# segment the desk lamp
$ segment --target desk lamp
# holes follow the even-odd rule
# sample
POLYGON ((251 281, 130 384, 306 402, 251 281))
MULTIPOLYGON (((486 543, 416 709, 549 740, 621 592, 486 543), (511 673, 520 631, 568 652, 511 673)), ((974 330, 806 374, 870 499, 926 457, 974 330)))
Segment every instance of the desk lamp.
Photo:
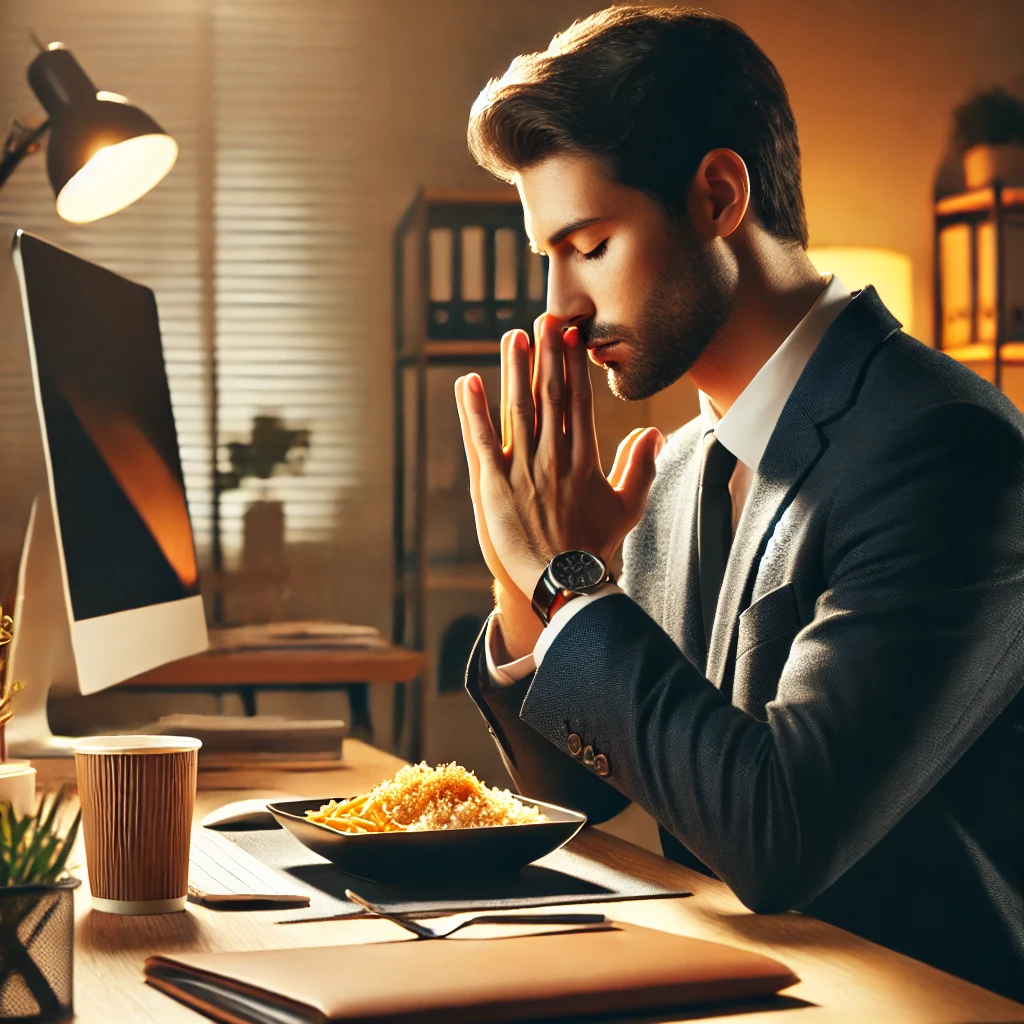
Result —
MULTIPOLYGON (((40 126, 27 127, 15 121, 0 149, 0 188, 27 155, 36 151, 47 130, 50 134, 47 157, 47 168, 59 216, 70 223, 86 223, 108 216, 128 206, 156 186, 169 172, 177 159, 178 145, 154 120, 118 94, 98 91, 81 66, 60 42, 45 47, 36 40, 40 51, 28 67, 28 82, 49 116, 40 126)), ((26 764, 0 763, 0 799, 11 799, 27 808, 33 803, 35 770, 26 764)), ((58 741, 44 735, 37 738, 38 753, 65 753, 58 741)), ((41 703, 44 720, 49 677, 37 690, 33 704, 41 703)))
POLYGON ((48 174, 56 197, 57 215, 72 223, 84 223, 103 218, 131 204, 158 184, 174 165, 178 151, 177 143, 151 118, 118 94, 98 91, 76 60, 61 43, 52 43, 37 55, 28 68, 28 81, 49 116, 39 127, 27 128, 15 121, 0 154, 0 187, 28 154, 35 151, 47 130, 51 131, 47 157, 48 174))

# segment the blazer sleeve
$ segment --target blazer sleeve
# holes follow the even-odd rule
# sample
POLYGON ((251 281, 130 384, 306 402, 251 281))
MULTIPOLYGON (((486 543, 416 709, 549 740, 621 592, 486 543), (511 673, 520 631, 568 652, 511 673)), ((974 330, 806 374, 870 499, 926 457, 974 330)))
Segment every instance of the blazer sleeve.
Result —
POLYGON ((512 685, 501 687, 494 686, 489 679, 484 650, 486 623, 475 644, 467 667, 466 688, 482 712, 518 793, 585 813, 590 823, 599 823, 612 817, 629 805, 630 800, 591 772, 566 752, 564 737, 559 745, 554 745, 520 718, 520 711, 534 676, 530 675, 512 685))
MULTIPOLYGON (((1012 424, 974 405, 956 404, 923 412, 873 455, 869 473, 848 472, 828 514, 823 557, 825 582, 811 621, 796 637, 764 722, 732 706, 646 613, 627 596, 613 595, 578 614, 558 637, 529 685, 508 697, 510 707, 521 698, 521 720, 563 753, 568 731, 577 732, 609 758, 612 786, 638 802, 758 912, 804 907, 877 843, 938 781, 1019 692, 1024 674, 1024 445, 1012 424)), ((515 752, 519 762, 540 750, 535 743, 515 752)))

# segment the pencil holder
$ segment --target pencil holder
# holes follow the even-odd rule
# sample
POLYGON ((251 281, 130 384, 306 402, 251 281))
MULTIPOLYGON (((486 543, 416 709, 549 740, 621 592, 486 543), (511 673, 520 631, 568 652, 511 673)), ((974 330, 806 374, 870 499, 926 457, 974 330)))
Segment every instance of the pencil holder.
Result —
POLYGON ((0 887, 0 1021, 39 1024, 71 1019, 73 1012, 74 889, 80 884, 78 879, 68 878, 52 884, 32 884, 0 887))

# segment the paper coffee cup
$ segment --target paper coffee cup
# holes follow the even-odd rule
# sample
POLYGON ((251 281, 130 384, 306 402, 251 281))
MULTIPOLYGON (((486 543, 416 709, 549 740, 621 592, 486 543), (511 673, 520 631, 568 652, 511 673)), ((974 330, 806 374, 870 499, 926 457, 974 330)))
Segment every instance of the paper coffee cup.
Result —
POLYGON ((103 912, 128 915, 159 914, 183 910, 187 901, 190 840, 197 781, 197 760, 201 741, 190 737, 133 735, 84 737, 73 742, 82 815, 88 874, 94 908, 103 912))
POLYGON ((0 802, 10 802, 16 815, 20 817, 33 813, 35 808, 36 769, 25 760, 8 759, 6 762, 0 763, 0 802))

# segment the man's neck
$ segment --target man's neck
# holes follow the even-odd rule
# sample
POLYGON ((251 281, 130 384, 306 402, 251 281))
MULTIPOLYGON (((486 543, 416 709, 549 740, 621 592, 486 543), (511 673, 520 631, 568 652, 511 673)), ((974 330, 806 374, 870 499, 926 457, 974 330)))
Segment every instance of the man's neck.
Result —
POLYGON ((691 381, 709 397, 717 413, 723 416, 762 367, 808 312, 825 288, 826 280, 814 268, 801 250, 783 262, 767 266, 759 261, 743 261, 734 305, 727 319, 689 372, 691 381))

